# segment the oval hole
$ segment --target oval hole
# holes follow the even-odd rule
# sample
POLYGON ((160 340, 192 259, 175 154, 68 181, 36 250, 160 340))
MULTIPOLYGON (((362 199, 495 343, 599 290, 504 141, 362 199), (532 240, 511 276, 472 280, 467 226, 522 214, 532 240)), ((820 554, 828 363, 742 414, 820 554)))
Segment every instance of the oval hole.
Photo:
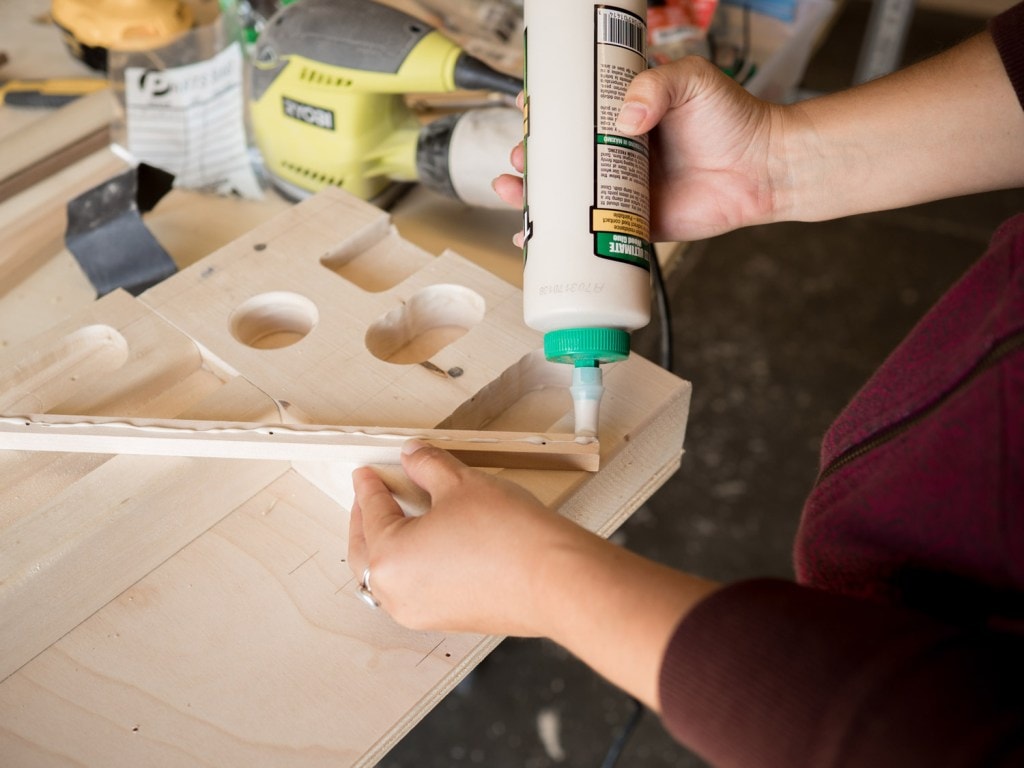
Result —
POLYGON ((483 320, 486 308, 483 297, 464 286, 443 284, 428 287, 415 294, 406 304, 391 311, 376 321, 368 328, 365 338, 366 348, 379 359, 396 364, 413 364, 425 362, 483 320))
POLYGON ((308 335, 317 324, 319 317, 316 305, 304 296, 289 292, 269 292, 252 297, 239 306, 231 315, 230 328, 232 335, 241 343, 256 349, 277 349, 293 345, 308 335))

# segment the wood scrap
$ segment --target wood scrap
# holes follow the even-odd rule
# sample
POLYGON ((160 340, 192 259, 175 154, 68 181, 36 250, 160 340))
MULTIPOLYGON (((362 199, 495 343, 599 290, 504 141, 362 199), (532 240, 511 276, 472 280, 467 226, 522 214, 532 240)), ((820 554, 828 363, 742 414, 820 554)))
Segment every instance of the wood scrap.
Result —
POLYGON ((31 130, 9 136, 0 141, 0 202, 32 186, 57 171, 109 145, 110 141, 110 122, 115 112, 114 96, 110 90, 104 90, 80 98, 42 118, 33 124, 31 130))

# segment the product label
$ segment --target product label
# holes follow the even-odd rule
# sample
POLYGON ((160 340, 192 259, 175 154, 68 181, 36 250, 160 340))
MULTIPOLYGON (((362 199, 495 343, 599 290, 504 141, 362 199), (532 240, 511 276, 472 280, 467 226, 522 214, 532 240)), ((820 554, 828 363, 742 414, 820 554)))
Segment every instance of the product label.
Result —
POLYGON ((244 118, 246 108, 243 91, 243 53, 236 42, 210 59, 183 66, 159 70, 141 67, 125 67, 125 103, 128 150, 139 159, 173 173, 176 186, 204 189, 258 199, 263 195, 249 158, 244 118))
POLYGON ((597 128, 594 151, 595 181, 594 205, 591 210, 591 230, 594 235, 594 251, 597 256, 620 261, 649 269, 652 256, 649 221, 649 162, 647 137, 625 137, 615 133, 615 123, 626 89, 634 77, 647 66, 647 30, 643 19, 624 10, 607 6, 595 6, 595 34, 595 124, 597 128))
POLYGON ((323 108, 296 101, 287 97, 282 97, 282 104, 283 112, 286 116, 325 130, 333 131, 335 127, 335 116, 333 111, 323 108))

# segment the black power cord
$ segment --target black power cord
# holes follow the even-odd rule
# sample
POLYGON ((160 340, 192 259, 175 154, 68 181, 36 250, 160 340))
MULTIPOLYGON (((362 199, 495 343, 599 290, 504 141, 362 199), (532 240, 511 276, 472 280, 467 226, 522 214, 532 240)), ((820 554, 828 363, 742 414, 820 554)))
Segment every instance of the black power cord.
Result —
POLYGON ((659 319, 660 335, 660 348, 659 365, 670 372, 673 368, 673 336, 671 312, 667 289, 660 263, 655 252, 650 261, 654 296, 659 319))
POLYGON ((615 738, 600 768, 615 768, 627 742, 639 723, 645 711, 643 704, 637 698, 629 697, 634 709, 628 719, 615 738))

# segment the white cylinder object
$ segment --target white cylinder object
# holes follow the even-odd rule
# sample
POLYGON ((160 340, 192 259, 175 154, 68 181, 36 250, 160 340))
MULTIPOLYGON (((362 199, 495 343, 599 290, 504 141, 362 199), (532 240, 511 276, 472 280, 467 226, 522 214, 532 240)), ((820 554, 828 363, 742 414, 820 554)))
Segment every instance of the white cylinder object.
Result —
POLYGON ((578 365, 596 365, 628 356, 628 332, 646 325, 650 319, 650 211, 647 137, 627 137, 617 133, 614 126, 628 83, 646 67, 646 0, 614 0, 605 3, 588 0, 524 0, 526 63, 524 253, 524 318, 528 326, 546 333, 545 347, 548 358, 578 365), (577 329, 600 329, 605 335, 572 336, 577 329))
POLYGON ((508 171, 508 150, 520 140, 522 133, 522 119, 519 110, 512 107, 496 107, 469 110, 455 123, 450 147, 449 170, 452 185, 458 198, 469 205, 477 207, 507 210, 507 205, 497 195, 491 185, 491 181, 500 174, 508 171))

